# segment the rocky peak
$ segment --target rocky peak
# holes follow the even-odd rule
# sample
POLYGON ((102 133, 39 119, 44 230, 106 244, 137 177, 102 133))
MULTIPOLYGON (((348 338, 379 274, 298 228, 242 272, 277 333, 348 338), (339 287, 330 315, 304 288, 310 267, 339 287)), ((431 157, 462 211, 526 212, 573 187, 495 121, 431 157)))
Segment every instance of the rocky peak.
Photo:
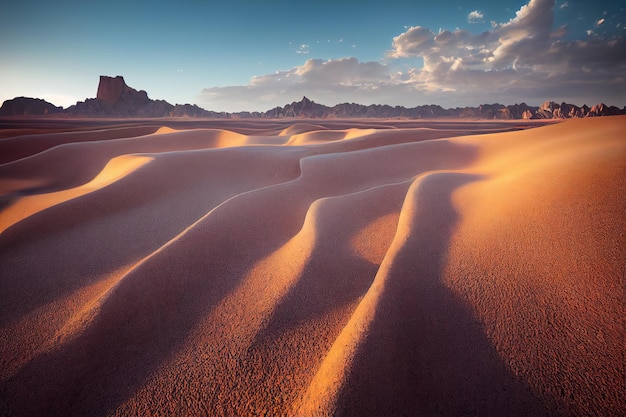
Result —
POLYGON ((613 106, 608 106, 603 103, 598 103, 591 108, 586 116, 596 117, 594 116, 609 116, 623 114, 622 110, 617 107, 613 106))
POLYGON ((79 114, 89 116, 107 116, 130 117, 161 117, 168 116, 174 106, 162 100, 151 100, 144 90, 137 91, 126 84, 122 76, 111 77, 107 76, 100 76, 100 81, 98 87, 96 99, 88 99, 70 107, 65 111, 71 114, 79 114))
POLYGON ((554 112, 555 109, 559 109, 560 107, 560 105, 553 101, 546 101, 540 106, 540 110, 546 110, 544 111, 554 112))
POLYGON ((96 98, 107 102, 112 104, 120 100, 120 99, 130 88, 126 84, 122 76, 111 77, 105 76, 100 76, 100 79, 98 87, 97 94, 96 98))

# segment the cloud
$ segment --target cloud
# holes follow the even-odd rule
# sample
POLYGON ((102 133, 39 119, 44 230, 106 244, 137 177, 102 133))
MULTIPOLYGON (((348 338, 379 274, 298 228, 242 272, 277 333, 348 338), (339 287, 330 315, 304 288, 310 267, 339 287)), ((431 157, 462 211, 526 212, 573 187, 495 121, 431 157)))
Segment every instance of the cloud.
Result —
POLYGON ((309 54, 310 52, 310 48, 308 44, 301 44, 296 51, 296 53, 301 54, 309 54))
POLYGON ((376 61, 362 62, 352 56, 338 59, 309 59, 303 65, 266 75, 252 77, 248 85, 206 88, 200 94, 201 101, 209 108, 229 111, 252 110, 264 111, 275 106, 298 100, 304 95, 324 104, 336 104, 340 102, 353 101, 368 104, 382 102, 393 102, 395 98, 408 92, 403 85, 397 74, 392 74, 388 66, 376 61), (250 96, 255 98, 255 105, 251 106, 250 96))
MULTIPOLYGON (((429 92, 454 92, 458 98, 468 94, 484 95, 488 92, 505 93, 539 97, 550 90, 561 90, 561 96, 569 94, 574 89, 592 85, 607 95, 620 96, 609 91, 617 86, 623 93, 626 87, 622 74, 626 73, 626 44, 623 38, 616 38, 610 41, 597 38, 585 41, 564 41, 560 40, 567 32, 566 25, 553 30, 555 0, 532 0, 521 8, 509 22, 493 25, 492 30, 477 35, 463 30, 443 31, 435 36, 428 28, 412 27, 393 39, 390 57, 418 57, 423 59, 424 66, 411 72, 411 80, 429 92)), ((596 25, 603 24, 602 18, 596 25)))
POLYGON ((491 31, 475 34, 459 29, 452 32, 445 30, 436 35, 429 29, 421 27, 412 27, 404 33, 393 38, 392 48, 389 57, 422 57, 425 62, 425 69, 428 70, 446 62, 458 62, 456 68, 469 66, 477 70, 500 70, 513 67, 533 65, 549 47, 551 38, 564 34, 566 28, 560 28, 554 33, 552 29, 554 0, 532 0, 517 12, 515 17, 505 23, 495 24, 491 31))
POLYGON ((595 25, 598 26, 602 25, 605 21, 604 17, 603 19, 602 17, 601 19, 597 20, 595 25))
POLYGON ((564 36, 568 33, 568 26, 566 25, 562 25, 564 26, 561 26, 551 33, 551 38, 560 38, 564 36))
POLYGON ((468 14, 467 19, 468 23, 480 23, 484 22, 484 14, 478 10, 474 10, 468 14))
POLYGON ((568 7, 569 7, 569 3, 566 1, 560 5, 559 6, 560 9, 564 9, 568 7))
POLYGON ((393 38, 393 45, 394 49, 390 55, 397 58, 404 57, 418 56, 430 49, 433 45, 435 34, 429 29, 419 26, 412 26, 404 33, 393 38))
POLYGON ((499 101, 508 104, 524 101, 536 105, 547 99, 563 100, 577 103, 588 101, 587 97, 621 105, 626 95, 626 42, 623 36, 604 37, 593 32, 584 40, 566 40, 567 26, 554 28, 555 0, 529 0, 509 21, 493 24, 490 30, 478 33, 460 29, 434 31, 424 26, 410 26, 391 40, 391 50, 387 52, 384 61, 362 62, 353 57, 337 59, 309 59, 300 66, 253 78, 247 85, 204 89, 200 97, 209 109, 251 110, 252 96, 257 110, 264 110, 299 99, 304 95, 327 105, 352 101, 367 104, 371 103, 413 106, 430 102, 452 107, 499 101))
POLYGON ((307 60, 301 67, 296 67, 293 71, 294 74, 300 76, 302 81, 311 85, 317 85, 321 86, 341 84, 342 85, 359 85, 367 83, 374 83, 384 81, 388 78, 387 70, 386 66, 377 62, 359 62, 354 56, 349 58, 333 59, 326 60, 318 59, 313 59, 307 60))

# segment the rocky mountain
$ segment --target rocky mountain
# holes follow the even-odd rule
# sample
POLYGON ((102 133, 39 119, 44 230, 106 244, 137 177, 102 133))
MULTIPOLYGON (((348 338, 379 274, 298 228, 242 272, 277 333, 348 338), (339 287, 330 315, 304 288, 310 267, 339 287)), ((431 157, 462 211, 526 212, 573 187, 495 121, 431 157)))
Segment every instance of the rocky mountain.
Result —
POLYGON ((0 116, 32 115, 45 115, 63 112, 63 107, 58 107, 44 100, 36 98, 20 97, 15 98, 4 102, 0 108, 0 116))
POLYGON ((67 108, 65 112, 73 115, 90 116, 133 117, 166 117, 173 110, 174 106, 163 100, 153 100, 149 98, 146 91, 142 90, 138 91, 126 85, 123 77, 119 76, 115 77, 101 76, 97 91, 97 95, 95 99, 87 99, 67 108))
POLYGON ((587 116, 608 116, 615 115, 626 114, 626 107, 621 110, 615 106, 607 106, 603 103, 598 103, 600 104, 595 105, 591 108, 587 114, 587 116))
POLYGON ((194 117, 217 118, 227 118, 228 113, 222 112, 216 112, 208 111, 196 105, 186 104, 176 104, 169 112, 168 117, 194 117))
POLYGON ((105 116, 112 117, 144 117, 148 118, 169 117, 214 117, 218 118, 225 117, 225 113, 210 112, 195 105, 186 104, 182 105, 173 105, 163 100, 154 100, 149 98, 146 91, 142 90, 137 91, 126 84, 122 76, 110 77, 101 75, 97 93, 96 99, 88 99, 66 109, 65 112, 74 115, 93 117, 105 116))
POLYGON ((398 118, 411 119, 434 118, 458 118, 512 120, 517 119, 553 119, 590 117, 626 114, 626 106, 622 109, 600 103, 590 108, 584 104, 581 108, 572 104, 547 101, 538 107, 530 106, 524 103, 505 106, 498 103, 469 107, 446 109, 438 105, 423 105, 411 108, 400 106, 378 105, 364 105, 353 103, 342 103, 331 107, 316 103, 305 96, 301 101, 292 103, 263 112, 244 112, 232 113, 208 111, 192 104, 173 105, 163 100, 151 100, 144 90, 136 90, 126 85, 123 77, 101 76, 96 97, 78 103, 65 109, 53 105, 43 100, 21 97, 5 101, 0 110, 0 116, 65 114, 88 117, 195 117, 240 119, 247 118, 266 118, 270 119, 293 118, 398 118))
POLYGON ((367 106, 353 103, 343 103, 330 107, 318 104, 305 97, 301 101, 288 104, 283 107, 277 107, 265 113, 255 114, 250 114, 250 117, 279 118, 299 117, 306 118, 405 118, 410 119, 433 118, 462 118, 512 120, 517 119, 557 119, 601 116, 626 114, 626 107, 622 109, 601 103, 590 108, 584 104, 581 108, 572 104, 547 101, 538 107, 530 106, 525 103, 510 105, 506 106, 498 103, 492 104, 483 104, 476 107, 470 107, 445 109, 438 105, 424 105, 411 108, 406 108, 402 106, 374 105, 367 106))
POLYGON ((270 118, 283 118, 287 117, 302 118, 321 118, 328 117, 331 108, 324 105, 318 104, 310 100, 306 96, 299 102, 293 102, 282 107, 277 107, 264 113, 263 117, 270 118))

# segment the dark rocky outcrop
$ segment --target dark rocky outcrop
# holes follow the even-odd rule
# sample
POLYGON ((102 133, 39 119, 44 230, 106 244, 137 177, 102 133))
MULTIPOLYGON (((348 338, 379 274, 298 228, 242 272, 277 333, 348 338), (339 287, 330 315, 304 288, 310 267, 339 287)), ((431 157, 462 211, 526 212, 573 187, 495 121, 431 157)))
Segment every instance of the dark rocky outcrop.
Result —
POLYGON ((147 92, 142 90, 138 91, 128 86, 121 76, 113 77, 101 76, 97 92, 97 97, 94 99, 87 99, 83 102, 79 102, 65 110, 68 113, 75 115, 88 116, 92 117, 97 116, 122 117, 164 117, 169 116, 174 106, 163 100, 153 100, 148 97, 147 92))
POLYGON ((224 112, 218 112, 208 111, 196 105, 186 104, 176 104, 169 113, 169 117, 197 117, 220 118, 225 118, 228 114, 224 112))
POLYGON ((111 77, 105 76, 100 76, 100 81, 98 87, 96 99, 104 101, 113 104, 121 100, 123 96, 131 95, 138 92, 137 91, 127 86, 122 76, 111 77))
POLYGON ((593 106, 585 116, 591 117, 604 116, 610 116, 614 115, 625 114, 624 111, 614 106, 608 106, 603 103, 598 104, 593 106))
POLYGON ((293 102, 282 107, 277 107, 264 113, 266 118, 282 118, 286 117, 309 118, 324 118, 332 108, 318 104, 312 101, 305 96, 300 102, 293 102))
POLYGON ((45 115, 63 112, 63 107, 58 107, 44 100, 36 98, 21 97, 17 97, 13 99, 5 101, 0 108, 0 116, 36 115, 45 115))

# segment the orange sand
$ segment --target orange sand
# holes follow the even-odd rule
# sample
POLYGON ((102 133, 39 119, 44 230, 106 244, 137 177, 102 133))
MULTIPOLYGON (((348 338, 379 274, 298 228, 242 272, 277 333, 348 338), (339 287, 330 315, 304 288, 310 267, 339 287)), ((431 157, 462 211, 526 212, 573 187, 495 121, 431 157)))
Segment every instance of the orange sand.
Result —
POLYGON ((62 121, 5 129, 0 143, 0 415, 18 416, 199 415, 391 416, 619 416, 626 407, 625 323, 626 311, 626 116, 564 121, 556 124, 418 121, 189 121, 156 125, 154 121, 62 121))

